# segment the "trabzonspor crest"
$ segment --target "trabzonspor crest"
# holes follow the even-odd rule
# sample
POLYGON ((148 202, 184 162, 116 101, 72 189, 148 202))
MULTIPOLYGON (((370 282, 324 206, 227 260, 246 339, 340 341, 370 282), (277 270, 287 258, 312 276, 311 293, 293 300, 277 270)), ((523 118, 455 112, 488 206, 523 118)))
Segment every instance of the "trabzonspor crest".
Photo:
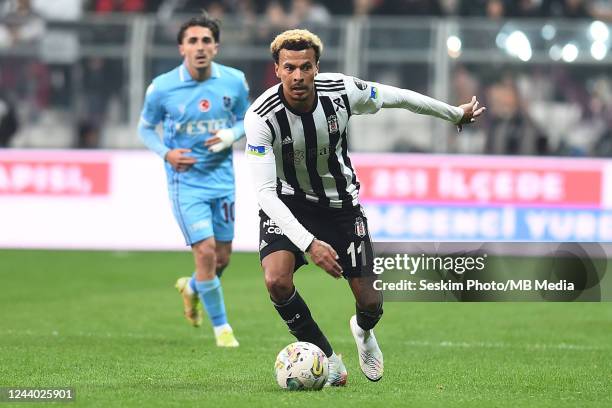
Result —
POLYGON ((203 112, 207 112, 210 110, 211 106, 211 102, 207 99, 203 99, 199 101, 198 106, 200 111, 203 112))

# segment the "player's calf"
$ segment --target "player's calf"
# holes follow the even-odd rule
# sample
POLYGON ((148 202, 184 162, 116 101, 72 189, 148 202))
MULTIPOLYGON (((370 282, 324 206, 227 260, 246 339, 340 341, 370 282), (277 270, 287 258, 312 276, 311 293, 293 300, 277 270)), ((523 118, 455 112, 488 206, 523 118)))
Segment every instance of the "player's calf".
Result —
POLYGON ((216 252, 216 260, 215 271, 217 277, 221 278, 224 271, 229 264, 230 260, 231 252, 232 251, 231 242, 217 241, 215 250, 216 252))
POLYGON ((366 303, 360 302, 356 303, 356 313, 355 317, 358 325, 365 330, 369 330, 374 328, 381 318, 383 313, 382 302, 376 300, 366 303))
POLYGON ((228 265, 229 262, 225 263, 221 263, 218 261, 217 260, 216 271, 216 276, 220 278, 222 277, 224 271, 228 265))
POLYGON ((290 332, 299 340, 315 344, 329 357, 333 354, 332 348, 327 339, 318 326, 312 317, 308 307, 298 292, 295 289, 292 295, 288 300, 280 304, 274 303, 275 308, 288 327, 290 332))

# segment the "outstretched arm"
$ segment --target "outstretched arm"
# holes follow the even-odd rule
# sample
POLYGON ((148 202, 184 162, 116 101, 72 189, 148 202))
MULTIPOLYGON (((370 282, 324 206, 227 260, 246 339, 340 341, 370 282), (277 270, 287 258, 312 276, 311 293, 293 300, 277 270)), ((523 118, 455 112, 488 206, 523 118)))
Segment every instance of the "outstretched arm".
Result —
POLYGON ((374 84, 380 91, 383 108, 400 108, 407 109, 415 113, 428 115, 440 118, 451 122, 457 125, 458 129, 461 130, 463 124, 472 123, 487 109, 485 107, 477 108, 479 103, 474 96, 469 103, 458 106, 453 106, 419 93, 409 90, 403 89, 381 84, 374 84))
POLYGON ((478 102, 474 96, 469 103, 458 106, 452 106, 441 101, 413 91, 373 82, 363 81, 357 78, 344 76, 344 82, 351 108, 352 114, 372 114, 383 108, 400 108, 409 110, 415 113, 428 115, 440 118, 456 124, 460 132, 463 124, 471 123, 485 111, 485 107, 478 108, 478 102))

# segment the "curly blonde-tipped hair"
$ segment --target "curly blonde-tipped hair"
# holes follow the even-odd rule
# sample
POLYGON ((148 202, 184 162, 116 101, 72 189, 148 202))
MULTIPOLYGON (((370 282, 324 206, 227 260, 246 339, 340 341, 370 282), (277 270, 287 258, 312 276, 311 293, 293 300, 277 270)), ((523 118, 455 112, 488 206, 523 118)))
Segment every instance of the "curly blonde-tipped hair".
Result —
POLYGON ((312 48, 315 53, 315 60, 318 62, 323 50, 323 44, 318 36, 305 29, 294 29, 285 31, 277 36, 272 42, 270 46, 270 51, 275 62, 278 63, 280 50, 285 49, 298 51, 312 48))

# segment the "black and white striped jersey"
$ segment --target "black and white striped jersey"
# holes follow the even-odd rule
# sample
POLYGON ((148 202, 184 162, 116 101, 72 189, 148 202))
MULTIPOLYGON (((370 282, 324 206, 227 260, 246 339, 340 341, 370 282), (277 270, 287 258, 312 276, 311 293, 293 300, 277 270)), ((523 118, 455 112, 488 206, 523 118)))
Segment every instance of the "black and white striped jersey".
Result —
POLYGON ((247 155, 250 161, 264 163, 274 161, 276 169, 276 190, 278 195, 289 195, 318 203, 323 206, 339 208, 357 206, 358 200, 359 183, 349 157, 347 148, 348 122, 352 115, 374 113, 381 108, 382 102, 377 85, 337 73, 326 73, 315 76, 316 99, 311 112, 303 113, 293 111, 284 99, 281 84, 272 87, 262 94, 249 108, 245 117, 245 127, 247 142, 247 155))

